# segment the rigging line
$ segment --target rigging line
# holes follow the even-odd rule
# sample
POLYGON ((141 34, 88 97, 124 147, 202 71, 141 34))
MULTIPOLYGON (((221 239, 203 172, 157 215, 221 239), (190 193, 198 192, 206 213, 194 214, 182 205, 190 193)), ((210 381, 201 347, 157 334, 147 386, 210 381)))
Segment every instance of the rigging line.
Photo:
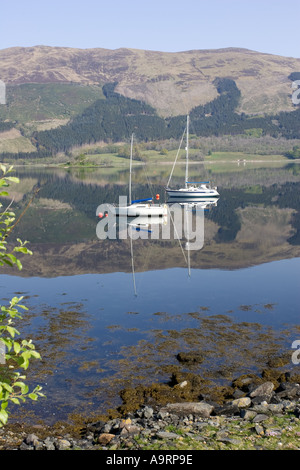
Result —
POLYGON ((172 176, 175 166, 177 160, 181 147, 185 133, 186 129, 185 129, 183 133, 179 147, 177 153, 175 160, 173 164, 172 170, 167 184, 167 186, 168 188, 172 177, 172 176))
POLYGON ((184 252, 182 245, 180 241, 180 239, 178 235, 178 232, 177 232, 175 224, 170 211, 168 207, 168 213, 169 211, 170 218, 172 221, 175 233, 176 233, 177 239, 178 239, 181 250, 186 263, 187 263, 188 266, 188 261, 184 252))
POLYGON ((135 275, 134 267, 133 252, 133 248, 132 237, 130 237, 131 256, 131 260, 132 272, 133 279, 134 293, 137 298, 137 292, 136 288, 135 275))
MULTIPOLYGON (((145 250, 144 262, 141 267, 142 268, 141 271, 139 278, 139 285, 141 284, 142 280, 143 276, 144 278, 145 269, 149 262, 150 255, 152 246, 151 241, 150 241, 149 245, 145 250)), ((145 240, 148 241, 149 241, 149 238, 146 238, 145 240)), ((143 242, 144 240, 145 239, 142 238, 141 239, 143 242)))
POLYGON ((146 168, 146 163, 144 163, 143 168, 144 172, 145 170, 146 177, 150 191, 152 197, 153 199, 153 194, 154 194, 152 189, 152 185, 149 179, 148 174, 146 168))

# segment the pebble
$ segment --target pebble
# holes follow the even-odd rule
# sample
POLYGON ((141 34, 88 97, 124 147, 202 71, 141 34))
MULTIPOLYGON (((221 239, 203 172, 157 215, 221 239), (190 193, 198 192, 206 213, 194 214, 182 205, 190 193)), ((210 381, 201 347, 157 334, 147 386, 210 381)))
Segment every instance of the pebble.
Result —
POLYGON ((238 398, 229 400, 220 405, 203 400, 198 402, 171 403, 164 406, 144 406, 122 418, 117 418, 106 421, 100 421, 86 425, 82 431, 81 437, 73 437, 69 435, 39 437, 39 432, 46 431, 37 427, 32 427, 36 432, 26 434, 22 431, 15 433, 0 427, 0 450, 96 450, 137 449, 136 438, 151 442, 174 442, 186 436, 208 445, 206 430, 215 429, 214 440, 227 445, 239 446, 243 440, 230 438, 230 426, 240 426, 244 423, 253 423, 253 431, 256 436, 280 438, 285 429, 272 428, 272 416, 282 416, 287 418, 286 430, 291 425, 299 421, 300 413, 300 388, 298 384, 283 384, 275 391, 272 382, 266 382, 254 388, 249 385, 249 392, 238 398), (180 435, 175 431, 180 426, 180 435))

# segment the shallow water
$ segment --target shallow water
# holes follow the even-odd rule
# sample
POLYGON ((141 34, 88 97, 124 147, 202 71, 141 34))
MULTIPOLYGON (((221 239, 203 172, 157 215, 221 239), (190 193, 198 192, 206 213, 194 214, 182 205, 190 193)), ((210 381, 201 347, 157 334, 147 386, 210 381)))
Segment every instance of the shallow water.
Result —
MULTIPOLYGON (((187 261, 187 252, 180 240, 133 240, 134 274, 129 240, 98 240, 96 233, 98 204, 116 202, 121 190, 126 195, 127 172, 114 169, 74 172, 64 170, 18 169, 21 182, 18 188, 13 188, 16 201, 16 213, 21 213, 36 187, 40 190, 17 226, 14 235, 29 240, 34 255, 22 260, 24 268, 20 274, 7 268, 0 277, 1 298, 8 299, 16 294, 22 295, 29 309, 20 326, 23 335, 32 337, 42 356, 42 362, 32 364, 27 375, 31 382, 41 384, 47 397, 34 404, 27 403, 22 409, 28 412, 28 420, 42 418, 51 422, 66 418, 72 413, 91 415, 104 413, 106 409, 120 404, 119 392, 124 386, 164 381, 169 379, 172 367, 180 367, 175 355, 181 351, 196 350, 204 353, 206 361, 192 370, 217 381, 232 379, 236 374, 263 369, 268 358, 283 352, 291 352, 292 341, 299 339, 299 300, 300 242, 298 238, 300 205, 300 187, 298 166, 256 168, 247 166, 242 170, 229 166, 225 173, 203 165, 192 169, 219 186, 220 197, 216 206, 211 206, 204 213, 204 243, 201 249, 190 251, 190 276, 187 261), (222 368, 230 372, 226 375, 219 374, 222 368)), ((163 195, 166 168, 147 169, 152 191, 163 195)), ((142 197, 149 196, 141 168, 136 174, 135 190, 142 197)), ((20 408, 14 411, 14 420, 20 416, 20 408)), ((180 172, 176 181, 182 181, 180 172)))

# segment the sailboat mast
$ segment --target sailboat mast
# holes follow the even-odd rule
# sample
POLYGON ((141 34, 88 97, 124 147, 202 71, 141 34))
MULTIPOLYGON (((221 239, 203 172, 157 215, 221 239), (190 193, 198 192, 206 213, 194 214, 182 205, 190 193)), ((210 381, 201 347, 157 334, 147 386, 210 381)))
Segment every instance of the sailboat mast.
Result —
POLYGON ((132 183, 131 184, 132 172, 132 165, 133 147, 133 135, 132 133, 131 139, 131 143, 130 160, 130 165, 129 182, 129 205, 131 205, 132 201, 131 187, 132 183))
POLYGON ((187 119, 186 136, 186 167, 185 184, 185 188, 187 188, 188 178, 188 168, 189 150, 189 115, 187 115, 187 119))

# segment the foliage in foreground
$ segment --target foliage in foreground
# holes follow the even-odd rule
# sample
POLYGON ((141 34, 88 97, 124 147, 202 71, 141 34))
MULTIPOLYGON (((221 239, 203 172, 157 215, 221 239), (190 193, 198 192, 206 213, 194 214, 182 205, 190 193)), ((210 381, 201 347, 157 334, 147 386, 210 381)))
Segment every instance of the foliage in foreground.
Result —
MULTIPOLYGON (((28 386, 25 382, 27 377, 20 372, 27 369, 32 358, 40 359, 40 355, 35 349, 35 347, 31 340, 24 339, 19 341, 16 338, 21 334, 14 326, 14 320, 18 320, 22 319, 21 311, 28 308, 21 304, 22 297, 13 297, 10 301, 8 306, 0 306, 0 427, 6 424, 9 416, 9 404, 19 404, 28 398, 32 400, 37 400, 39 396, 44 396, 41 392, 41 387, 37 385, 31 393, 28 386)), ((33 254, 26 246, 27 242, 22 242, 19 238, 17 241, 18 245, 9 250, 7 240, 15 225, 15 214, 10 210, 11 202, 5 209, 0 202, 0 266, 7 264, 12 267, 16 266, 20 271, 22 267, 21 261, 16 257, 20 254, 33 254)), ((6 189, 12 183, 19 183, 18 178, 9 175, 13 168, 0 165, 0 169, 2 173, 0 180, 0 198, 10 196, 6 189)))

